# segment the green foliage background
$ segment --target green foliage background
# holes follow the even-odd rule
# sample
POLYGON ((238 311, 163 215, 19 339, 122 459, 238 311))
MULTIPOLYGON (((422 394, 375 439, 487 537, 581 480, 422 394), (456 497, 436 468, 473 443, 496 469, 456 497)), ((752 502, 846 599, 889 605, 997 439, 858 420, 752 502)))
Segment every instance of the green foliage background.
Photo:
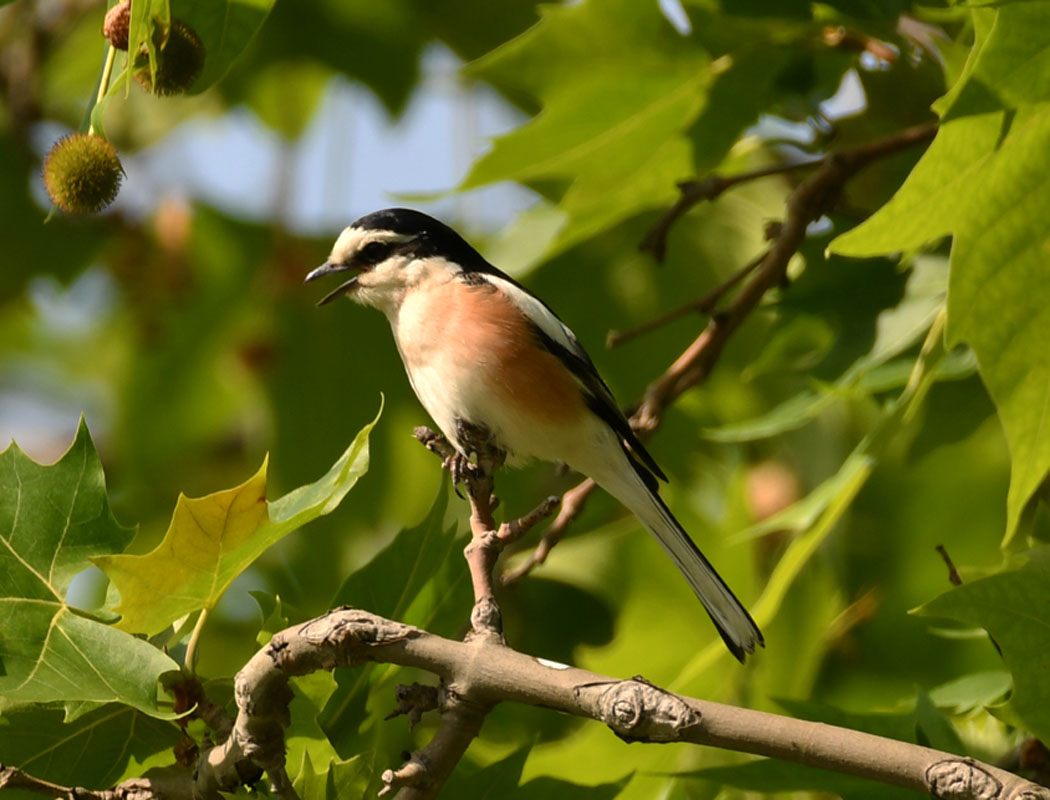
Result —
MULTIPOLYGON (((609 329, 627 329, 714 287, 762 250, 764 223, 780 218, 796 175, 751 182, 691 211, 674 227, 666 263, 657 264, 637 247, 684 179, 807 158, 941 118, 936 142, 879 162, 853 180, 837 210, 814 228, 781 286, 734 337, 709 380, 676 403, 650 448, 672 478, 667 501, 763 625, 768 646, 743 668, 732 661, 660 548, 607 498, 595 498, 546 566, 502 598, 512 646, 612 675, 636 675, 689 694, 841 724, 999 761, 1026 739, 1050 736, 1044 666, 1050 657, 1046 493, 1050 456, 1050 228, 1050 3, 789 2, 685 0, 677 26, 649 0, 593 0, 561 6, 523 1, 146 0, 136 4, 131 40, 146 44, 171 15, 194 23, 210 57, 191 98, 161 101, 119 78, 91 117, 126 155, 165 137, 179 120, 245 107, 289 142, 303 135, 330 80, 366 85, 396 118, 420 84, 422 51, 438 43, 463 59, 462 81, 490 86, 528 117, 474 162, 458 191, 509 180, 531 189, 537 202, 504 231, 471 230, 470 220, 450 220, 562 314, 586 345, 621 401, 629 405, 696 335, 703 321, 690 316, 610 352, 601 346, 609 329), (822 109, 848 75, 865 101, 860 112, 828 122, 822 109), (935 545, 945 545, 967 583, 952 591, 935 545)), ((4 103, 0 110, 0 399, 24 397, 87 413, 88 424, 58 466, 40 467, 12 448, 0 460, 0 761, 69 785, 102 786, 171 761, 178 730, 156 678, 178 666, 194 615, 153 637, 171 657, 131 634, 157 632, 188 607, 149 608, 148 592, 120 598, 95 566, 143 564, 139 582, 192 583, 211 562, 172 576, 169 562, 130 559, 160 544, 181 491, 209 508, 241 508, 250 544, 221 568, 233 585, 198 588, 189 606, 212 608, 200 640, 198 669, 217 698, 228 698, 234 671, 279 627, 347 602, 455 637, 463 632, 471 599, 461 555, 465 504, 448 493, 436 462, 408 434, 427 420, 409 388, 383 318, 343 303, 320 311, 301 282, 335 237, 299 237, 276 220, 251 221, 199 202, 43 224, 38 177, 43 123, 81 127, 102 59, 101 5, 71 3, 52 15, 24 0, 0 8, 4 103), (87 270, 104 270, 116 288, 111 302, 80 325, 61 324, 54 299, 87 270), (123 600, 152 622, 116 625, 123 600), (281 501, 238 507, 245 486, 281 501), (244 485, 269 451, 268 472, 244 485), (366 431, 383 392, 383 418, 366 431)), ((705 798, 735 792, 819 791, 851 797, 890 797, 900 790, 717 751, 626 745, 606 730, 535 709, 499 706, 458 772, 448 795, 592 798, 705 798)), ((381 666, 298 680, 288 760, 304 800, 374 794, 379 774, 433 729, 385 721, 395 684, 421 677, 381 666)), ((505 513, 513 516, 572 483, 547 464, 499 477, 505 513)), ((36 460, 57 460, 77 423, 73 411, 66 429, 44 435, 36 460)))

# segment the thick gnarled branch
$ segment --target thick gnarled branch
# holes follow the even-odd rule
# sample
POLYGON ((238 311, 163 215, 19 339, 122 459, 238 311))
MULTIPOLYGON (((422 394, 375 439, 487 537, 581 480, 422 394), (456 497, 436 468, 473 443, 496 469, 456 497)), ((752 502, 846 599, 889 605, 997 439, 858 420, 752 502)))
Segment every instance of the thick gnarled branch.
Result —
POLYGON ((26 788, 54 797, 87 797, 93 800, 218 800, 217 788, 232 789, 234 785, 217 777, 253 766, 283 775, 283 728, 287 723, 290 677, 315 671, 379 662, 426 670, 454 689, 444 702, 456 724, 442 726, 433 740, 401 767, 386 773, 387 786, 401 798, 434 797, 454 763, 438 756, 465 748, 476 734, 487 710, 501 701, 540 706, 601 722, 626 741, 694 743, 776 758, 870 779, 927 793, 938 800, 1050 800, 1050 790, 986 763, 916 745, 839 727, 681 696, 637 678, 622 680, 528 656, 486 637, 456 642, 355 608, 342 608, 277 633, 236 677, 238 714, 230 742, 213 749, 200 763, 196 782, 189 770, 159 779, 139 778, 105 791, 76 790, 33 779, 13 768, 0 768, 0 787, 26 788))

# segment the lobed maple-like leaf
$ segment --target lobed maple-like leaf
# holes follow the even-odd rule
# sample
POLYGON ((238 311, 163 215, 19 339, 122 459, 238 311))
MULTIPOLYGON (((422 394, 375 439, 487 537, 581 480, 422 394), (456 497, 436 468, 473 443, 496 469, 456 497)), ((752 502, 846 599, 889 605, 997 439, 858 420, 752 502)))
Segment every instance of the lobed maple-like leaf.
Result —
POLYGON ((156 715, 157 677, 178 665, 149 643, 102 623, 68 604, 65 597, 73 576, 90 566, 90 558, 123 550, 133 536, 132 530, 118 525, 108 504, 102 468, 85 424, 81 423, 71 447, 57 463, 47 466, 34 462, 14 444, 0 455, 0 712, 34 703, 120 702, 156 715))
POLYGON ((122 616, 119 626, 124 630, 154 635, 185 615, 203 609, 212 609, 235 578, 268 548, 299 527, 333 510, 368 469, 369 457, 368 435, 378 420, 378 416, 359 432, 349 447, 323 477, 272 502, 266 501, 267 460, 253 477, 240 486, 198 498, 180 497, 164 539, 152 552, 142 555, 119 555, 94 558, 95 563, 109 576, 121 595, 115 611, 122 616))
POLYGON ((998 9, 990 26, 986 9, 978 15, 980 40, 959 84, 937 103, 945 122, 931 146, 895 197, 869 220, 831 243, 834 252, 861 257, 916 248, 949 234, 953 236, 949 284, 947 337, 950 344, 966 341, 975 352, 982 377, 996 404, 1010 449, 1012 466, 1005 542, 1011 542, 1024 509, 1050 470, 1050 285, 1046 271, 1046 253, 1050 245, 1050 103, 1050 59, 1038 39, 1050 17, 1045 4, 1011 4, 998 9), (1018 80, 1019 61, 1008 69, 1004 54, 1012 47, 1027 60, 1024 83, 1018 80))
POLYGON ((1050 585, 1050 546, 1044 546, 1027 552, 1025 563, 1019 567, 960 585, 928 602, 917 611, 924 616, 947 617, 984 628, 995 640, 1013 677, 1013 695, 1010 704, 1034 735, 1044 740, 1050 736, 1050 690, 1045 679, 1050 660, 1050 585))

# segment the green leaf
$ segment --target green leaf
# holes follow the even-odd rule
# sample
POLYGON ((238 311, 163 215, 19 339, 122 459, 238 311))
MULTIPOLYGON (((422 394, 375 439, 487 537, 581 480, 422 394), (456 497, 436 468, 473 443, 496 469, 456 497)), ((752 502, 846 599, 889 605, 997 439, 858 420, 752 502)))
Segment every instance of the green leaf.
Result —
POLYGON ((369 466, 368 437, 380 414, 364 428, 325 476, 270 503, 265 500, 267 462, 243 485, 196 499, 180 496, 168 530, 162 542, 149 554, 98 557, 94 561, 109 577, 122 596, 115 612, 122 614, 121 629, 155 635, 180 617, 198 610, 213 608, 232 581, 275 542, 311 521, 334 510, 369 466))
POLYGON ((1045 222, 1050 198, 1050 104, 1045 102, 1050 88, 1050 55, 1045 34, 1048 11, 1044 3, 1013 3, 998 8, 989 31, 987 11, 975 13, 978 44, 957 86, 940 103, 944 118, 937 137, 895 197, 868 221, 831 243, 835 252, 858 256, 916 248, 949 234, 953 235, 947 330, 949 344, 965 341, 975 350, 981 374, 996 404, 1010 448, 1012 465, 1004 545, 1012 541, 1023 510, 1050 470, 1050 349, 1044 345, 1050 326, 1050 282, 1045 280, 1045 254, 1050 238, 1045 222), (1010 111, 991 110, 1007 105, 1010 111))
MULTIPOLYGON (((930 329, 907 385, 895 400, 887 404, 877 422, 850 454, 837 473, 808 495, 781 512, 739 534, 737 540, 745 540, 776 531, 793 531, 797 533, 775 567, 761 595, 750 609, 759 627, 766 627, 776 618, 791 586, 841 521, 859 492, 866 484, 888 444, 921 404, 936 377, 936 369, 943 358, 941 314, 930 329)), ((686 663, 672 687, 686 685, 710 668, 727 651, 718 643, 712 643, 686 663)))
POLYGON ((526 746, 520 748, 507 757, 486 766, 471 774, 466 774, 461 770, 455 771, 449 780, 447 790, 450 796, 488 800, 517 795, 517 788, 531 747, 526 746))
MULTIPOLYGON (((148 55, 148 63, 152 79, 156 78, 158 44, 166 40, 170 27, 171 13, 169 0, 136 0, 132 5, 129 25, 128 54, 139 54, 145 49, 148 55)), ((126 69, 123 74, 125 91, 130 91, 131 69, 126 69)))
POLYGON ((755 441, 769 438, 805 426, 836 401, 836 394, 830 390, 815 391, 805 390, 760 416, 743 422, 729 424, 703 431, 704 437, 712 441, 730 443, 755 441))
POLYGON ((314 62, 304 61, 297 63, 284 63, 274 64, 253 76, 248 92, 248 104, 261 121, 290 141, 297 139, 306 129, 319 105, 329 81, 333 75, 332 71, 314 62))
POLYGON ((612 800, 617 797, 629 782, 632 776, 628 775, 619 781, 589 786, 549 777, 539 777, 526 782, 515 791, 513 796, 517 800, 612 800))
POLYGON ((936 687, 929 692, 930 699, 937 707, 950 709, 953 713, 964 714, 976 709, 997 704, 1012 690, 1012 682, 1010 674, 1007 670, 992 670, 966 675, 936 687))
POLYGON ((680 776, 705 779, 720 785, 734 787, 742 790, 765 793, 796 791, 816 792, 840 797, 844 800, 914 800, 915 794, 908 790, 889 786, 850 775, 844 775, 813 767, 772 759, 760 759, 738 765, 706 768, 680 776))
POLYGON ((989 111, 993 107, 1015 109, 1027 105, 1050 101, 1050 38, 1046 35, 1050 27, 1050 5, 1042 2, 1023 2, 1005 5, 996 13, 987 37, 978 40, 970 67, 961 80, 952 103, 945 108, 944 117, 949 118, 976 110, 989 111))
MULTIPOLYGON (((473 604, 468 571, 462 556, 463 536, 458 522, 445 523, 448 499, 444 486, 429 514, 417 527, 403 531, 365 566, 347 578, 330 605, 351 605, 443 635, 454 635, 466 624, 473 604)), ((339 688, 324 711, 322 725, 341 753, 349 753, 357 731, 364 723, 361 717, 366 698, 377 687, 388 683, 393 673, 388 669, 343 671, 337 677, 339 688)))
POLYGON ((497 140, 491 151, 476 162, 462 185, 465 190, 505 179, 526 182, 565 180, 570 184, 560 206, 569 218, 552 249, 561 249, 601 231, 639 210, 672 202, 676 195, 675 181, 692 173, 692 146, 685 133, 701 109, 710 78, 708 54, 694 42, 676 32, 655 5, 624 0, 593 0, 574 6, 544 8, 541 21, 529 31, 469 67, 469 74, 486 80, 514 96, 520 93, 543 106, 543 112, 524 126, 497 140))
POLYGON ((444 626, 450 622, 457 627, 466 621, 473 605, 468 572, 462 553, 464 535, 458 521, 445 523, 448 506, 448 497, 444 486, 426 518, 415 528, 404 530, 365 566, 347 578, 332 602, 332 606, 349 605, 367 609, 373 613, 443 634, 455 633, 444 626))
POLYGON ((354 800, 366 796, 366 792, 371 766, 362 754, 346 760, 335 760, 320 762, 316 768, 308 753, 304 752, 300 761, 294 763, 298 766, 290 771, 297 776, 292 781, 300 800, 354 800))
POLYGON ((172 723, 152 718, 124 705, 109 704, 77 718, 74 722, 64 722, 61 710, 37 710, 17 713, 0 718, 0 763, 15 764, 36 777, 66 785, 106 788, 113 785, 124 776, 131 762, 142 764, 152 757, 169 750, 179 738, 179 729, 172 723))
MULTIPOLYGON (((847 397, 903 387, 912 365, 906 360, 893 370, 881 370, 890 360, 913 348, 928 330, 944 303, 947 279, 947 263, 936 257, 917 258, 907 277, 903 296, 886 284, 897 280, 892 272, 887 276, 883 263, 868 264, 859 274, 838 259, 809 265, 798 282, 778 306, 784 318, 771 335, 771 348, 786 330, 797 335, 796 324, 801 319, 812 325, 812 316, 819 311, 821 319, 827 319, 837 338, 829 365, 821 364, 821 369, 848 364, 831 385, 815 384, 756 418, 707 430, 703 434, 712 441, 737 442, 761 440, 803 427, 836 402, 847 397), (853 292, 859 295, 844 303, 841 298, 853 292), (859 287, 850 283, 857 280, 865 281, 859 287)), ((968 368, 964 360, 957 359, 937 372, 938 377, 951 378, 964 374, 968 368)), ((776 345, 780 351, 771 362, 776 365, 784 361, 783 347, 776 345)), ((820 343, 819 334, 808 337, 813 342, 820 343)))
POLYGON ((449 796, 467 798, 474 800, 494 800, 498 798, 511 797, 522 800, 611 800, 617 796, 630 780, 630 775, 619 781, 591 786, 585 786, 549 777, 539 777, 519 785, 524 767, 532 748, 526 745, 506 757, 471 773, 459 768, 450 779, 446 790, 449 796))
POLYGON ((267 17, 275 0, 171 0, 171 13, 191 26, 200 38, 205 48, 205 62, 201 74, 193 84, 192 93, 200 93, 224 76, 232 64, 247 46, 267 17))
POLYGON ((1023 566, 961 585, 927 603, 918 612, 927 616, 947 617, 984 628, 1000 646, 1004 660, 1012 675, 1014 688, 1012 706, 1034 734, 1045 741, 1050 735, 1050 688, 1045 679, 1050 660, 1050 547, 1042 547, 1027 552, 1027 561, 1023 566))
POLYGON ((65 598, 71 579, 90 565, 90 557, 122 550, 132 538, 132 530, 121 527, 110 512, 101 465, 83 421, 70 448, 55 465, 45 466, 33 462, 14 444, 0 455, 0 712, 28 703, 95 702, 122 702, 150 713, 156 713, 157 678, 176 667, 175 663, 152 645, 106 625, 67 604, 65 598))
POLYGON ((941 713, 926 692, 918 691, 915 707, 916 742, 925 746, 951 753, 964 754, 966 751, 957 732, 945 715, 941 713))

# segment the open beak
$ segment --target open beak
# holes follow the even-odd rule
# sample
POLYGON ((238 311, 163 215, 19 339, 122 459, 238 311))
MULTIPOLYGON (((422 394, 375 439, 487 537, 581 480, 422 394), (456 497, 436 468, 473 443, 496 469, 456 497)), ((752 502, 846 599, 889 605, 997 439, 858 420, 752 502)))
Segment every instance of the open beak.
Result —
MULTIPOLYGON (((308 283, 331 274, 342 272, 356 268, 346 265, 334 264, 327 262, 311 271, 306 277, 304 283, 308 283)), ((323 306, 348 293, 353 287, 357 280, 356 275, 324 296, 316 305, 323 306)))

